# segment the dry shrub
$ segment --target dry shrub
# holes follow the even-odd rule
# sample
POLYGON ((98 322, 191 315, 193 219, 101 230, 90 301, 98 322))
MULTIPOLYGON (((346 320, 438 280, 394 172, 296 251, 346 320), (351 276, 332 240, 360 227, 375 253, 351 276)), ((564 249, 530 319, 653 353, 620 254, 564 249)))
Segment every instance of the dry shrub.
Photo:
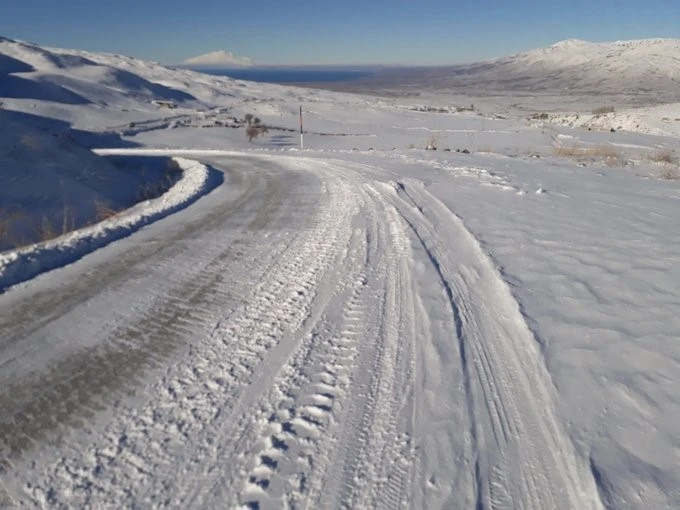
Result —
POLYGON ((596 146, 561 146, 553 148, 553 152, 556 156, 567 157, 582 161, 583 160, 599 160, 603 161, 610 166, 615 166, 624 163, 624 160, 619 152, 613 146, 605 145, 600 145, 596 146))
POLYGON ((59 235, 49 219, 44 215, 41 222, 37 228, 36 234, 39 241, 44 242, 53 239, 59 235))
POLYGON ((680 172, 677 167, 665 167, 660 174, 660 178, 664 180, 680 180, 680 172))
POLYGON ((119 211, 113 208, 108 204, 99 200, 95 200, 95 208, 97 221, 100 222, 108 219, 116 215, 119 211))
POLYGON ((652 162, 659 163, 673 164, 677 162, 677 159, 672 150, 668 149, 665 149, 654 152, 649 158, 652 162))
POLYGON ((615 110, 614 106, 601 106, 594 109, 593 109, 592 113, 595 115, 602 115, 610 113, 613 113, 615 110))
POLYGON ((8 244, 14 244, 10 243, 8 238, 10 234, 12 224, 14 220, 14 213, 9 212, 7 209, 0 209, 0 241, 6 242, 8 244))
POLYGON ((254 138, 256 138, 260 135, 260 131, 257 127, 253 126, 249 126, 246 130, 246 135, 248 139, 250 143, 254 138))

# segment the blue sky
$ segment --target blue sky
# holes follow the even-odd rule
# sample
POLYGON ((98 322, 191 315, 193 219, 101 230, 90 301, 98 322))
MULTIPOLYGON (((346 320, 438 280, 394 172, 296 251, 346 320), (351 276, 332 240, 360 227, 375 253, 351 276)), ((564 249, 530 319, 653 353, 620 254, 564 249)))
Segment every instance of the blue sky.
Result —
POLYGON ((0 0, 0 35, 53 46, 119 53, 173 64, 195 55, 221 49, 248 57, 261 64, 306 64, 317 63, 438 65, 465 62, 500 56, 527 49, 546 46, 563 39, 577 38, 595 41, 657 37, 680 38, 680 1, 676 0, 351 0, 162 0, 0 0))

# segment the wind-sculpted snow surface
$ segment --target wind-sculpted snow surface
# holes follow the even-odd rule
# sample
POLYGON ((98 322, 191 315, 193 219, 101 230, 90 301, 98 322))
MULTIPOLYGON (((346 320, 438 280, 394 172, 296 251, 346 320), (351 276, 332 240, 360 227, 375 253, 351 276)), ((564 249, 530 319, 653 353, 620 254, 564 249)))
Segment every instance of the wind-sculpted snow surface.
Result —
MULTIPOLYGON (((374 181, 379 168, 336 160, 259 156, 248 163, 215 162, 229 168, 229 188, 223 187, 171 234, 160 225, 145 234, 152 237, 127 256, 126 268, 106 268, 118 276, 109 287, 106 272, 99 275, 107 290, 80 299, 68 288, 59 290, 67 304, 60 319, 36 324, 22 317, 12 326, 1 324, 12 338, 72 335, 95 340, 88 348, 95 367, 86 368, 82 347, 72 346, 73 354, 59 362, 44 354, 30 368, 15 360, 12 384, 0 393, 4 498, 8 502, 48 508, 90 507, 245 508, 597 508, 601 506, 588 461, 578 455, 555 411, 555 392, 536 343, 508 289, 493 264, 459 219, 418 183, 374 181), (119 302, 120 295, 136 295, 122 319, 109 318, 104 302, 119 302), (93 413, 107 418, 81 429, 78 417, 93 413), (53 387, 50 402, 32 402, 48 385, 53 387), (121 356, 128 360, 122 372, 106 377, 121 356), (137 397, 125 396, 132 383, 147 387, 137 397), (95 314, 74 329, 71 321, 84 313, 95 314), (49 440, 62 444, 56 451, 38 447, 49 440), (33 416, 33 421, 21 428, 22 416, 33 416), (202 246, 199 252, 181 247, 202 246)), ((4 351, 22 361, 22 348, 10 340, 4 351)), ((21 311, 21 294, 9 303, 21 311)))

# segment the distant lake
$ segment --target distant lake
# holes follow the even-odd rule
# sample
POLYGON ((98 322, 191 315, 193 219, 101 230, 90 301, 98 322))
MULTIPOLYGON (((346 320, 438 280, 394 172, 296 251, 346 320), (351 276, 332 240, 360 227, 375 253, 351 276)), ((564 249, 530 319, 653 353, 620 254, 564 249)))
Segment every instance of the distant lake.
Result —
POLYGON ((375 72, 364 70, 326 69, 265 68, 218 69, 201 68, 199 72, 222 76, 227 76, 235 79, 268 83, 306 83, 339 82, 356 80, 362 78, 372 76, 375 72))

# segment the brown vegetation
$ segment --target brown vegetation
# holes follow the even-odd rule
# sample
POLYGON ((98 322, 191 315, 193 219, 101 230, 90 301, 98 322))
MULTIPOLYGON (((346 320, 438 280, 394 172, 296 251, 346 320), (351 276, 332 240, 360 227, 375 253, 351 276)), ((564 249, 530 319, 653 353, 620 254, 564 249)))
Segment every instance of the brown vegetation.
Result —
POLYGON ((614 106, 600 106, 600 107, 593 109, 592 113, 595 115, 602 115, 615 112, 615 110, 614 106))
POLYGON ((553 152, 556 156, 567 157, 581 161, 586 160, 596 160, 603 161, 609 166, 615 166, 623 164, 625 162, 620 153, 613 147, 608 145, 586 146, 561 146, 553 148, 553 152))

